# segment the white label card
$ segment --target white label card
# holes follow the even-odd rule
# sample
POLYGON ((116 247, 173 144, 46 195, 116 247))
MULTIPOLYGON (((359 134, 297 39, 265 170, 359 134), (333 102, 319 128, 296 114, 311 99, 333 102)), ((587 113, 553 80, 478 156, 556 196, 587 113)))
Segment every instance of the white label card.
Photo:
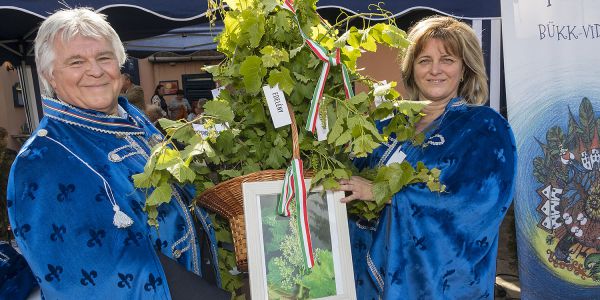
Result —
POLYGON ((217 88, 216 88, 212 90, 211 89, 211 93, 213 97, 213 99, 216 99, 219 95, 221 91, 225 89, 225 86, 217 88))
MULTIPOLYGON (((193 130, 199 133, 200 133, 203 138, 207 138, 209 134, 209 131, 201 124, 192 124, 193 130)), ((219 123, 214 125, 214 130, 218 133, 228 129, 229 125, 228 123, 223 124, 219 123)))
POLYGON ((318 141, 322 141, 327 139, 328 133, 329 132, 328 121, 326 118, 325 122, 324 127, 320 116, 320 114, 317 118, 316 124, 316 128, 317 136, 318 141))
MULTIPOLYGON (((387 101, 383 95, 379 95, 374 97, 374 103, 376 107, 383 103, 383 102, 387 101)), ((387 84, 387 82, 388 81, 384 80, 379 83, 375 83, 374 88, 375 89, 376 89, 387 84)), ((389 115, 383 119, 381 120, 383 121, 393 117, 393 114, 391 114, 389 115)))
POLYGON ((385 164, 387 166, 388 166, 393 163, 398 162, 396 163, 401 163, 406 158, 406 154, 402 151, 401 152, 401 147, 398 147, 398 148, 394 153, 388 160, 385 164))
POLYGON ((291 124, 291 119, 289 113, 288 108, 283 91, 279 89, 278 84, 274 87, 270 87, 267 85, 263 86, 263 91, 267 102, 274 127, 277 128, 287 125, 291 124))
MULTIPOLYGON (((386 101, 385 96, 381 96, 375 96, 374 99, 374 103, 376 107, 378 106, 385 101, 386 101)), ((384 80, 382 82, 374 84, 374 88, 377 88, 378 86, 387 84, 387 82, 388 81, 384 80)))

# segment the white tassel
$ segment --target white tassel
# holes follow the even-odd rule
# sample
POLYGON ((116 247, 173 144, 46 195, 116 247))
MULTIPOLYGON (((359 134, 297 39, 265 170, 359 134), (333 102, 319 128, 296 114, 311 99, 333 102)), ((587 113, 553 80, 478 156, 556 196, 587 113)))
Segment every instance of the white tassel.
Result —
POLYGON ((119 206, 115 204, 112 209, 116 212, 115 213, 113 220, 113 224, 118 228, 126 228, 132 225, 133 224, 133 220, 127 215, 121 211, 120 210, 119 206))

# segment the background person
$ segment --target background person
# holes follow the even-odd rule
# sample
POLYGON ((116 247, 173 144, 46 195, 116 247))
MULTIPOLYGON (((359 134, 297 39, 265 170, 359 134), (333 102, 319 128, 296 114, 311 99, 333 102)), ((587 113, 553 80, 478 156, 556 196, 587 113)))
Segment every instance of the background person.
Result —
POLYGON ((7 147, 8 130, 0 126, 0 241, 10 241, 12 237, 9 230, 9 225, 7 211, 6 191, 10 167, 16 156, 16 151, 15 151, 7 147))
POLYGON ((127 73, 123 73, 121 76, 122 84, 121 94, 132 104, 139 108, 143 112, 146 106, 144 94, 143 89, 139 86, 134 84, 131 80, 131 75, 127 73))
MULTIPOLYGON (((159 207, 157 219, 160 228, 148 226, 148 216, 143 210, 148 192, 134 188, 132 175, 142 172, 149 158, 151 146, 163 137, 144 115, 120 96, 120 69, 126 58, 123 46, 116 32, 105 20, 105 16, 84 8, 60 10, 42 22, 35 40, 35 58, 45 94, 57 94, 57 99, 43 98, 44 117, 30 139, 24 144, 11 169, 7 198, 14 204, 8 209, 11 226, 20 249, 40 284, 43 297, 49 299, 111 299, 230 298, 198 277, 211 270, 218 274, 216 254, 200 253, 200 245, 188 206, 190 198, 182 188, 172 184, 172 201, 159 207), (213 261, 208 269, 203 262, 202 254, 213 261), (187 290, 201 287, 191 295, 181 296, 187 290)), ((210 222, 204 210, 196 208, 197 217, 203 218, 207 225, 199 233, 204 232, 214 247, 214 233, 209 227, 210 222)))
POLYGON ((158 106, 162 109, 162 113, 163 117, 168 117, 168 106, 166 100, 164 99, 164 95, 165 91, 164 90, 164 86, 160 84, 158 84, 155 88, 154 93, 151 99, 151 104, 158 106))
MULTIPOLYGON (((425 133, 425 143, 416 146, 409 141, 401 144, 393 140, 377 149, 370 157, 356 162, 358 166, 374 168, 391 162, 394 152, 401 151, 406 155, 405 159, 415 167, 418 161, 424 162, 427 167, 441 169, 440 182, 446 186, 445 192, 432 192, 423 184, 409 185, 395 195, 381 213, 377 221, 370 224, 361 221, 351 222, 352 247, 358 299, 372 299, 380 296, 386 299, 477 299, 494 297, 495 269, 499 227, 512 199, 516 164, 516 150, 512 133, 507 121, 491 108, 482 105, 486 100, 488 90, 482 54, 477 37, 469 26, 449 17, 432 17, 419 22, 409 31, 408 38, 413 42, 405 52, 402 65, 403 80, 411 98, 430 102, 423 111, 426 115, 417 126, 418 131, 425 133)), ((359 177, 340 181, 340 190, 350 192, 343 202, 358 200, 369 201, 373 199, 371 182, 359 177)))
POLYGON ((200 116, 203 114, 204 110, 203 105, 206 103, 207 99, 205 98, 200 98, 196 103, 193 108, 192 112, 189 113, 187 117, 188 122, 189 121, 192 121, 199 116, 200 116))
POLYGON ((178 88, 177 92, 176 97, 170 102, 168 106, 170 118, 174 120, 185 119, 187 118, 188 114, 191 110, 190 102, 184 97, 184 91, 178 88))

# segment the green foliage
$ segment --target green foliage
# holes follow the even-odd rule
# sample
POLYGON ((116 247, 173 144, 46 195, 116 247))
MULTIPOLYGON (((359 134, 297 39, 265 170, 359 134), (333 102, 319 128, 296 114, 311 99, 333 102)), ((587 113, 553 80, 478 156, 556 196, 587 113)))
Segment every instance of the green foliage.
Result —
POLYGON ((600 253, 595 253, 587 256, 584 262, 584 266, 585 268, 590 274, 594 281, 599 282, 600 282, 600 253))
POLYGON ((274 207, 263 207, 262 212, 263 224, 268 229, 269 238, 265 239, 265 257, 267 257, 267 282, 270 294, 276 294, 284 298, 293 298, 297 299, 318 298, 336 295, 335 276, 332 251, 318 248, 314 249, 315 266, 311 269, 305 269, 302 251, 298 242, 298 232, 297 223, 293 211, 295 211, 295 204, 291 204, 292 215, 289 219, 278 217, 273 214, 274 207))
MULTIPOLYGON (((234 292, 238 289, 243 286, 242 277, 242 273, 234 275, 230 272, 233 270, 237 270, 235 254, 234 252, 221 248, 218 248, 218 260, 221 277, 221 281, 223 289, 234 292)), ((233 240, 229 224, 227 220, 215 214, 209 214, 212 225, 216 233, 216 238, 217 242, 224 243, 233 244, 233 240)))
MULTIPOLYGON (((225 88, 218 98, 205 104, 205 115, 194 122, 161 120, 160 124, 167 132, 167 139, 153 148, 152 153, 143 173, 134 176, 136 186, 149 189, 149 197, 145 207, 151 224, 156 225, 157 205, 170 201, 169 188, 172 183, 194 184, 198 194, 214 184, 233 177, 267 169, 286 169, 293 156, 290 127, 274 128, 261 90, 264 85, 278 85, 283 90, 295 116, 299 129, 299 144, 305 168, 315 172, 312 184, 320 184, 327 189, 337 188, 339 179, 348 178, 356 172, 349 157, 365 157, 382 143, 387 142, 393 132, 399 141, 410 140, 417 144, 423 141, 423 136, 415 133, 414 124, 423 116, 419 113, 422 103, 408 102, 401 99, 393 81, 383 86, 357 72, 356 63, 364 51, 376 51, 379 44, 403 50, 409 43, 405 33, 396 27, 392 19, 373 25, 365 22, 362 28, 349 27, 349 20, 362 15, 351 16, 332 25, 324 22, 316 12, 316 0, 295 1, 296 16, 281 7, 279 0, 210 0, 209 7, 221 10, 208 15, 221 14, 225 27, 219 36, 217 49, 227 57, 218 65, 204 68, 225 88), (370 90, 346 100, 340 66, 331 66, 320 103, 322 121, 326 120, 331 129, 326 141, 319 142, 313 134, 304 130, 310 102, 323 64, 305 44, 301 31, 333 54, 336 48, 341 49, 341 61, 347 67, 351 81, 364 83, 370 90), (379 132, 373 123, 393 113, 392 120, 383 132, 379 132), (194 131, 193 123, 201 123, 208 133, 204 137, 194 131), (375 110, 374 100, 376 96, 388 100, 375 110), (229 127, 219 133, 217 125, 226 123, 229 127), (230 10, 222 10, 226 3, 230 10)), ((375 196, 379 202, 357 204, 350 211, 372 219, 377 216, 382 203, 401 187, 414 182, 425 182, 434 190, 442 190, 436 173, 422 168, 414 169, 404 165, 380 169, 381 175, 373 175, 375 196), (388 185, 388 180, 393 180, 393 186, 388 185)), ((386 18, 388 14, 379 8, 377 13, 367 13, 372 17, 386 18)))
POLYGON ((317 257, 315 264, 310 273, 303 277, 301 285, 305 288, 309 290, 308 294, 311 299, 319 298, 336 295, 335 274, 332 251, 320 249, 316 249, 315 253, 316 259, 317 257))

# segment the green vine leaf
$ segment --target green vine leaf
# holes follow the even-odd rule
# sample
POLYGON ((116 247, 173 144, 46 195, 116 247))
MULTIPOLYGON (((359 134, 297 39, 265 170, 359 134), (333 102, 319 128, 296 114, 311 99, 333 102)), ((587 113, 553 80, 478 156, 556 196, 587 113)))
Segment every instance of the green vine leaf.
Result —
POLYGON ((278 66, 283 62, 289 62, 289 56, 288 52, 283 49, 279 49, 272 46, 273 45, 269 45, 260 50, 262 57, 261 57, 264 67, 268 68, 278 66))
POLYGON ((207 102, 204 106, 204 112, 205 114, 227 122, 232 122, 234 118, 234 114, 228 102, 216 100, 207 102))
POLYGON ((262 85, 262 79, 266 74, 266 70, 262 64, 262 59, 257 56, 249 56, 240 64, 240 73, 243 77, 244 86, 248 92, 254 95, 258 94, 260 92, 262 85))
POLYGON ((242 35, 248 41, 251 48, 257 48, 261 40, 265 33, 265 24, 266 22, 265 17, 262 13, 250 10, 243 10, 241 14, 242 20, 240 24, 242 31, 242 35))
POLYGON ((170 200, 172 192, 172 187, 167 183, 163 183, 159 185, 158 185, 146 200, 146 207, 152 206, 154 207, 158 207, 161 203, 166 203, 170 200))
POLYGON ((271 71, 268 80, 269 85, 272 87, 278 84, 280 89, 284 91, 289 96, 292 92, 296 84, 290 75, 290 71, 284 67, 280 67, 279 70, 275 70, 271 71))
POLYGON ((184 162, 182 161, 172 166, 167 169, 173 176, 176 180, 182 183, 189 182, 187 183, 191 183, 195 180, 196 175, 193 170, 186 166, 184 162))

